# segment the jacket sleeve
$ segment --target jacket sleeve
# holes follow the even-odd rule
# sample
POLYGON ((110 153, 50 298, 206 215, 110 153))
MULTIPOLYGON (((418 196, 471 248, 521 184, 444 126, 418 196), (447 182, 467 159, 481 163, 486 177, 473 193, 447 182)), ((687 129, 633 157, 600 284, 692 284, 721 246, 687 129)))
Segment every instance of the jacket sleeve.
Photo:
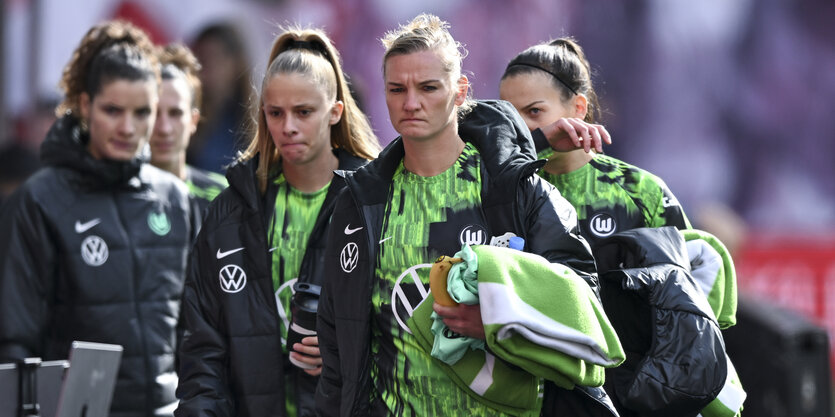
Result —
POLYGON ((214 275, 210 273, 211 256, 204 229, 198 236, 190 258, 182 302, 182 314, 180 319, 184 330, 179 350, 179 384, 177 390, 179 405, 175 412, 175 416, 233 416, 235 407, 227 376, 228 350, 227 336, 218 329, 220 307, 216 296, 207 284, 216 282, 214 275))
POLYGON ((541 129, 538 128, 530 132, 534 143, 536 153, 539 158, 545 159, 554 153, 554 151, 551 146, 541 129))
POLYGON ((526 232, 526 244, 530 252, 541 255, 551 262, 564 264, 573 270, 588 283, 595 292, 599 292, 595 265, 589 244, 579 233, 576 211, 566 199, 562 197, 557 189, 537 175, 533 174, 523 180, 517 193, 518 204, 526 232))
POLYGON ((341 406, 342 382, 341 365, 336 331, 334 310, 335 282, 334 277, 338 276, 339 271, 335 270, 338 263, 332 260, 339 259, 341 248, 338 244, 344 242, 344 236, 340 227, 344 227, 346 214, 355 212, 348 190, 344 190, 337 199, 331 224, 328 231, 327 244, 325 252, 324 279, 322 291, 318 305, 317 326, 320 352, 323 360, 323 368, 316 391, 315 400, 318 416, 338 416, 341 406))
POLYGON ((57 240, 52 235, 47 220, 28 187, 24 186, 11 196, 4 204, 0 212, 0 282, 0 363, 8 362, 27 357, 44 355, 43 345, 51 315, 51 301, 53 297, 57 256, 57 250, 53 245, 57 240))

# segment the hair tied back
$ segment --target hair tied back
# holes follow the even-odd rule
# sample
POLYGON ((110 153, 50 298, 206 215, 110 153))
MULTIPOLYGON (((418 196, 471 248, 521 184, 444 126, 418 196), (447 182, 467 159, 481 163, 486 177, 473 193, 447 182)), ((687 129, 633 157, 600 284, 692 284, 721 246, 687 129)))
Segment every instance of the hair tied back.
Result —
POLYGON ((285 50, 296 49, 302 49, 321 53, 325 57, 330 57, 326 47, 319 42, 291 39, 288 43, 285 50))
POLYGON ((509 68, 515 66, 524 66, 534 68, 540 70, 549 74, 555 78, 559 82, 571 91, 574 95, 579 95, 576 89, 572 87, 565 81, 560 77, 555 72, 545 68, 543 66, 531 63, 518 61, 513 61, 506 67, 509 68))

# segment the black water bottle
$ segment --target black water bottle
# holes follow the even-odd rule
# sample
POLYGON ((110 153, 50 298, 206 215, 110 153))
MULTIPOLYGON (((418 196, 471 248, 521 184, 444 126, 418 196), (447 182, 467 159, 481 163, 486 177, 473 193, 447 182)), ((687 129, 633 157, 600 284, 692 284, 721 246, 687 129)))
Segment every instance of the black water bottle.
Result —
MULTIPOLYGON (((321 286, 304 282, 298 282, 293 285, 294 293, 291 299, 291 319, 288 331, 287 340, 287 347, 288 351, 294 351, 293 347, 295 343, 300 343, 303 338, 317 335, 316 327, 318 303, 321 292, 321 286)), ((291 355, 290 361, 299 368, 306 369, 313 369, 315 366, 294 360, 291 355)))

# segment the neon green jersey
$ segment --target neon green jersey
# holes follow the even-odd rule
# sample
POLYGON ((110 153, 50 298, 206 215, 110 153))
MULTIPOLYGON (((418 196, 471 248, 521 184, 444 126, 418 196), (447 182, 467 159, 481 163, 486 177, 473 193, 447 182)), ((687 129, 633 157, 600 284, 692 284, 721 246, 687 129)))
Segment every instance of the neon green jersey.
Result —
POLYGON ((678 201, 662 180, 649 172, 606 155, 598 154, 588 163, 579 169, 566 174, 554 175, 541 170, 539 175, 556 187, 564 197, 573 205, 577 212, 581 233, 592 245, 598 240, 622 231, 643 227, 675 226, 680 229, 689 229, 691 226, 678 201))
POLYGON ((481 195, 480 154, 468 143, 454 165, 444 172, 432 177, 422 177, 406 171, 401 163, 394 175, 383 225, 372 296, 373 321, 372 326, 372 378, 375 390, 392 415, 425 416, 458 415, 496 416, 502 414, 480 403, 458 388, 429 354, 421 349, 405 324, 412 311, 428 294, 429 266, 441 254, 451 255, 461 248, 462 240, 473 244, 486 243, 487 237, 486 221, 481 213, 481 195))
POLYGON ((228 183, 226 179, 223 175, 213 172, 202 170, 187 165, 185 182, 188 188, 191 198, 196 201, 202 216, 211 201, 221 193, 224 189, 228 187, 228 183))
POLYGON ((278 312, 282 319, 281 326, 282 345, 285 345, 290 314, 290 300, 292 296, 292 287, 298 276, 302 261, 306 251, 309 238, 329 188, 330 183, 321 189, 312 193, 304 193, 290 186, 282 174, 274 181, 278 186, 275 203, 275 209, 270 236, 272 259, 272 279, 279 311, 278 312))

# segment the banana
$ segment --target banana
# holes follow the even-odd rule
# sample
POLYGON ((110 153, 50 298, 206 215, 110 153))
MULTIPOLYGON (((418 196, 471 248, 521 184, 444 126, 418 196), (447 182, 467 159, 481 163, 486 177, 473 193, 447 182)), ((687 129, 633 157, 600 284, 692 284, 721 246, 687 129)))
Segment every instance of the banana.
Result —
POLYGON ((451 307, 459 304, 451 298, 447 290, 447 278, 452 265, 463 261, 463 258, 455 258, 441 255, 434 263, 430 270, 429 276, 430 278, 430 292, 433 294, 435 301, 441 305, 451 307))

